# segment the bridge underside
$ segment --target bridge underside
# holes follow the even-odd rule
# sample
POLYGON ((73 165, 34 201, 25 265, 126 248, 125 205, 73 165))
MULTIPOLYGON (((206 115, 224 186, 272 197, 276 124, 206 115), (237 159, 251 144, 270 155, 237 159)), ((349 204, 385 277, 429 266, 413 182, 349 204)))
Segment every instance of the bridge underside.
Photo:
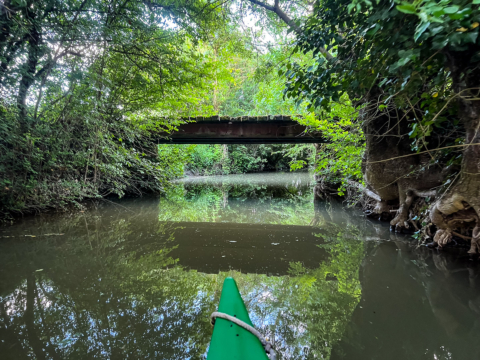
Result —
POLYGON ((305 133, 306 127, 297 123, 290 118, 285 116, 265 117, 246 117, 236 118, 220 117, 219 116, 207 118, 197 118, 196 122, 192 122, 180 125, 177 132, 175 132, 167 138, 159 138, 159 143, 168 144, 262 144, 285 143, 319 143, 324 142, 320 134, 305 133))

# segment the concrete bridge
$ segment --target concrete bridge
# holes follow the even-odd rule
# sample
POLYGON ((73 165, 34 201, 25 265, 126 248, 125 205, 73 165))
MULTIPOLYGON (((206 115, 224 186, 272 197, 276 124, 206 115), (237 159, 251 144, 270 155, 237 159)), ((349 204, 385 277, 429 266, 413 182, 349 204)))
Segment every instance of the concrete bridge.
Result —
POLYGON ((159 143, 166 144, 256 144, 289 143, 320 143, 325 142, 320 133, 305 133, 306 126, 298 124, 291 116, 275 115, 277 116, 253 116, 231 117, 219 116, 190 118, 188 123, 183 124, 178 127, 179 130, 169 135, 169 138, 163 138, 166 134, 161 134, 162 138, 159 138, 159 143))

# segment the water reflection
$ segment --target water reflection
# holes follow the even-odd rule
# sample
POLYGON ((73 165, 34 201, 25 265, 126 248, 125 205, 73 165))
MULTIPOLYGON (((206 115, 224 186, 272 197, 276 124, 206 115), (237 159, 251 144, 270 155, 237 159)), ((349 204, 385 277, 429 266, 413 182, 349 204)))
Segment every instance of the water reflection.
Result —
POLYGON ((175 228, 161 223, 150 228, 147 234, 140 234, 138 245, 133 242, 131 222, 116 219, 100 227, 96 219, 86 219, 90 226, 89 235, 70 236, 65 239, 40 239, 36 242, 27 241, 3 244, 1 251, 3 274, 8 273, 8 277, 2 276, 2 293, 0 310, 2 317, 2 338, 9 339, 1 345, 11 359, 32 357, 37 358, 163 358, 167 359, 197 357, 204 353, 208 340, 209 325, 201 315, 211 309, 210 291, 199 291, 199 286, 212 287, 214 283, 208 276, 182 271, 175 266, 175 261, 169 254, 175 228))
POLYGON ((338 359, 472 359, 479 352, 475 340, 479 333, 480 296, 477 282, 478 268, 457 256, 412 250, 404 239, 391 235, 386 227, 369 221, 353 210, 346 210, 337 202, 315 202, 309 174, 257 174, 253 176, 227 177, 224 182, 217 179, 193 180, 176 184, 164 198, 125 199, 116 204, 106 203, 91 211, 61 216, 45 216, 28 219, 12 227, 0 230, 0 353, 4 359, 62 359, 66 358, 135 359, 204 359, 212 330, 208 317, 217 306, 223 280, 226 276, 235 276, 255 325, 272 340, 283 359, 333 358, 338 359))
POLYGON ((311 174, 305 173, 299 173, 293 178, 287 174, 258 174, 221 176, 187 179, 176 184, 160 202, 160 208, 164 210, 160 214, 160 220, 191 222, 241 223, 256 224, 295 225, 309 225, 315 215, 311 190, 313 186, 311 174))
POLYGON ((361 268, 362 299, 352 315, 352 319, 342 340, 335 346, 333 359, 384 359, 388 358, 403 359, 480 359, 480 346, 477 341, 480 334, 480 294, 478 285, 479 273, 478 264, 471 262, 466 254, 451 252, 437 252, 426 248, 414 249, 402 239, 392 235, 392 242, 370 245, 361 268))

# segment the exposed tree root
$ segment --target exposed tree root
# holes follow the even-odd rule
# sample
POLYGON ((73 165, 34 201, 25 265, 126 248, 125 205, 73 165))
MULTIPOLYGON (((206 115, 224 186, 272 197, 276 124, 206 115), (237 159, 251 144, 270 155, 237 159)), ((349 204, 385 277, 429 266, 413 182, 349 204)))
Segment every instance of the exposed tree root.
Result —
POLYGON ((469 251, 468 252, 472 254, 475 254, 479 252, 480 238, 480 227, 478 221, 477 224, 473 230, 472 234, 471 247, 469 251))
POLYGON ((391 228, 394 228, 396 232, 401 232, 403 228, 408 229, 410 228, 408 221, 409 217, 409 211, 414 199, 414 191, 409 190, 405 192, 400 190, 400 206, 395 217, 390 223, 391 228))
POLYGON ((452 237, 452 231, 449 229, 439 229, 436 233, 434 237, 434 242, 437 243, 440 248, 444 247, 447 244, 451 241, 452 237))
MULTIPOLYGON (((471 239, 471 245, 469 253, 474 254, 480 252, 480 224, 478 212, 466 202, 464 197, 455 192, 454 194, 438 201, 433 206, 430 213, 430 217, 432 222, 438 229, 435 235, 434 240, 441 248, 451 241, 453 236, 458 236, 465 239, 471 238, 461 234, 462 230, 473 228, 471 239)), ((475 200, 473 197, 470 201, 475 200)))
POLYGON ((434 240, 441 248, 451 241, 453 236, 469 238, 462 233, 468 232, 472 229, 471 244, 469 254, 476 254, 480 252, 480 214, 478 205, 480 201, 480 183, 476 181, 478 179, 472 179, 468 176, 463 176, 459 183, 453 189, 449 191, 432 206, 430 213, 430 218, 432 222, 438 229, 435 235, 434 240))
POLYGON ((460 177, 457 183, 440 198, 436 202, 431 210, 430 217, 433 224, 437 226, 438 230, 434 240, 440 245, 450 241, 454 232, 461 232, 465 229, 472 229, 471 243, 469 253, 476 254, 480 252, 480 148, 478 144, 480 140, 480 102, 476 91, 480 78, 480 71, 479 67, 471 68, 471 63, 469 57, 449 57, 449 64, 453 77, 453 86, 457 94, 464 94, 458 97, 459 116, 465 127, 465 142, 466 146, 463 151, 460 177))

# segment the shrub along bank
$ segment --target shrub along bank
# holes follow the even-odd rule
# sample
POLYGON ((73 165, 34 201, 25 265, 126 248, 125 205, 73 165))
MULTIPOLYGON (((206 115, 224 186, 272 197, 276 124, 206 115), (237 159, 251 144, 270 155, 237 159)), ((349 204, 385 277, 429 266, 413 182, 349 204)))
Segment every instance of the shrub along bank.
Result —
POLYGON ((185 174, 203 175, 239 174, 244 173, 267 171, 289 171, 294 162, 301 161, 306 164, 310 164, 310 168, 313 168, 315 149, 313 145, 304 146, 302 152, 298 151, 293 154, 291 153, 295 146, 290 144, 265 144, 235 145, 192 145, 185 167, 185 174))

